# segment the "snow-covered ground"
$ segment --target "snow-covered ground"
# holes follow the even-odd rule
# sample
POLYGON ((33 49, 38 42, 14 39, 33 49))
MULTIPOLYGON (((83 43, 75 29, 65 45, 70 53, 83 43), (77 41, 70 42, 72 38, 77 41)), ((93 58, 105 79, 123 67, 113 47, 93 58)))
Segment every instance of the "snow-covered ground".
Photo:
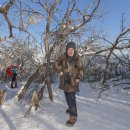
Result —
POLYGON ((71 128, 66 126, 65 124, 69 117, 65 112, 67 108, 66 102, 62 91, 58 89, 58 84, 53 84, 54 100, 52 103, 48 98, 48 96, 47 92, 45 92, 44 97, 41 101, 41 108, 36 111, 32 109, 30 114, 25 118, 24 119, 24 114, 25 114, 29 107, 30 106, 25 103, 25 99, 19 102, 17 100, 17 93, 19 89, 10 89, 8 84, 1 84, 1 88, 6 88, 8 93, 6 100, 6 101, 0 108, 0 130, 69 130, 67 129, 74 130, 130 130, 130 96, 129 94, 122 91, 123 86, 125 85, 121 85, 118 87, 114 87, 107 91, 103 93, 100 99, 97 99, 98 93, 98 91, 94 91, 87 83, 82 83, 80 88, 80 92, 76 95, 77 100, 78 116, 78 120, 76 124, 72 127, 71 128))

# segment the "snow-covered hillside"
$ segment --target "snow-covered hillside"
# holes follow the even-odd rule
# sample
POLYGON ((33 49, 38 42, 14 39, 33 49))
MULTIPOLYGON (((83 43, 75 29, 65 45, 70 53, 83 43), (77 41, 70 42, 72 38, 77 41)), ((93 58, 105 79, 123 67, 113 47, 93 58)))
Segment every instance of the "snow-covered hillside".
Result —
POLYGON ((64 113, 67 108, 63 92, 62 91, 58 89, 58 84, 53 84, 54 100, 54 102, 51 102, 48 98, 47 92, 46 91, 44 97, 41 102, 41 108, 36 111, 32 108, 30 115, 29 115, 25 118, 24 119, 24 114, 25 114, 29 107, 30 106, 26 104, 24 100, 19 102, 17 100, 16 94, 19 89, 9 89, 8 84, 4 84, 0 86, 3 88, 6 88, 8 91, 8 95, 6 101, 0 109, 0 130, 69 130, 67 129, 74 130, 130 130, 130 96, 128 93, 124 93, 122 90, 123 86, 111 88, 111 89, 107 91, 102 94, 101 99, 97 99, 98 93, 98 92, 91 89, 87 83, 82 83, 80 88, 80 92, 77 95, 78 119, 77 123, 72 127, 68 128, 65 124, 69 117, 68 116, 68 115, 64 113))

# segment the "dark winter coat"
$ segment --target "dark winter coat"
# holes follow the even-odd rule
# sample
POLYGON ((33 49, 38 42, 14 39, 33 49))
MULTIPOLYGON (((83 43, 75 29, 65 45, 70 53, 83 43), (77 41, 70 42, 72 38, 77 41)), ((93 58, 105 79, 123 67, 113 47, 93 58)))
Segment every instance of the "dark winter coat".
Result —
POLYGON ((83 77, 83 64, 80 56, 76 53, 75 54, 73 57, 74 58, 70 61, 69 62, 69 58, 66 53, 65 54, 58 58, 55 63, 54 62, 53 69, 58 73, 62 72, 61 71, 63 72, 63 76, 60 76, 60 84, 59 88, 63 90, 65 91, 63 92, 78 92, 79 90, 79 83, 76 82, 76 78, 77 79, 81 80, 83 77))
POLYGON ((17 73, 13 73, 12 77, 12 81, 16 81, 17 77, 17 73))

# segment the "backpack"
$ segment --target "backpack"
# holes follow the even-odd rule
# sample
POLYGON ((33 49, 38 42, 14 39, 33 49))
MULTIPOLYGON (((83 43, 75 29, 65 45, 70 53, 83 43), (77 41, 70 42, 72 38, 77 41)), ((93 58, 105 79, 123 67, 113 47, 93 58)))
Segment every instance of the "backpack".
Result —
POLYGON ((17 68, 18 70, 17 66, 12 66, 12 65, 8 67, 7 66, 6 73, 8 77, 9 75, 9 77, 13 76, 14 73, 17 73, 17 68))

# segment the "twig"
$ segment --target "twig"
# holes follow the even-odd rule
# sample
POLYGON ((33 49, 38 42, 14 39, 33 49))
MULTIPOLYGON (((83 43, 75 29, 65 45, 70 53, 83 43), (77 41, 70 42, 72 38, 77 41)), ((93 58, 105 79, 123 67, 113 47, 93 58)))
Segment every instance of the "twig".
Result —
POLYGON ((25 112, 24 118, 28 115, 30 114, 31 109, 33 106, 32 104, 26 113, 25 112))
POLYGON ((98 96, 97 99, 99 99, 100 98, 102 93, 107 90, 109 89, 109 87, 105 87, 107 88, 104 88, 100 91, 98 96))
POLYGON ((35 112, 40 105, 39 104, 39 103, 43 96, 44 89, 45 87, 45 82, 44 84, 39 91, 37 95, 36 96, 36 91, 33 92, 32 99, 32 103, 28 110, 25 114, 24 117, 25 117, 30 114, 30 112, 33 106, 35 107, 35 112))

